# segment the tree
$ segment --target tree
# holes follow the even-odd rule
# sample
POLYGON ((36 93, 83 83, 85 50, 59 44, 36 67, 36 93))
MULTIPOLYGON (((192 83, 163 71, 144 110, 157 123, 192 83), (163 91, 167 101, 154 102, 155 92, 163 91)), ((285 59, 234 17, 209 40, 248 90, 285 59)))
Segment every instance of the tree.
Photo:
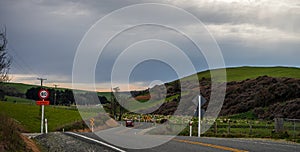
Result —
POLYGON ((11 60, 7 53, 7 44, 8 42, 6 36, 6 31, 5 29, 1 31, 0 32, 0 82, 4 82, 9 81, 8 72, 9 72, 9 68, 11 64, 11 60))
POLYGON ((119 91, 120 91, 120 88, 119 87, 115 87, 114 89, 113 87, 114 92, 111 92, 111 113, 115 119, 118 119, 118 121, 121 121, 123 115, 126 111, 127 110, 123 107, 127 102, 128 98, 124 95, 121 95, 119 91))
POLYGON ((117 105, 118 107, 117 102, 117 98, 114 96, 117 95, 119 90, 120 90, 119 87, 115 87, 115 88, 112 89, 116 92, 114 93, 115 92, 111 91, 111 113, 114 118, 118 117, 117 116, 117 105))
MULTIPOLYGON (((49 100, 51 105, 54 105, 54 101, 55 91, 56 91, 57 95, 57 102, 55 104, 58 105, 70 105, 75 103, 74 95, 73 94, 72 90, 66 89, 62 91, 55 90, 52 88, 48 88, 47 90, 48 90, 50 94, 48 99, 46 100, 49 100)), ((29 89, 28 89, 25 94, 27 99, 38 100, 40 100, 38 96, 38 93, 41 88, 42 87, 33 87, 29 89)))
POLYGON ((120 96, 118 97, 119 99, 119 116, 118 121, 121 121, 122 117, 126 110, 123 106, 125 106, 125 105, 127 102, 128 98, 125 96, 120 96))

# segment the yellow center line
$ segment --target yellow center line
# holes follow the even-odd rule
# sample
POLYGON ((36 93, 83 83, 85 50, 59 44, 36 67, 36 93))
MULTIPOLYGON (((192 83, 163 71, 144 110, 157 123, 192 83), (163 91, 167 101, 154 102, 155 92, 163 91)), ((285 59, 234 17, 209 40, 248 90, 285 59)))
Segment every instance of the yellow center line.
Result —
POLYGON ((248 151, 237 149, 229 147, 222 146, 218 145, 209 144, 200 142, 189 141, 187 140, 173 139, 175 141, 185 143, 191 144, 204 146, 209 147, 210 147, 223 150, 235 152, 248 152, 248 151))

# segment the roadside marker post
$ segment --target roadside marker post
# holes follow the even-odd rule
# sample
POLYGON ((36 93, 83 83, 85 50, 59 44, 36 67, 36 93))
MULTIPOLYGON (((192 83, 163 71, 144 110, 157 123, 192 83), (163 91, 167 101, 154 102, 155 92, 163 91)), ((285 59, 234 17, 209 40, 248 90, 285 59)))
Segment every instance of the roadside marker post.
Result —
POLYGON ((191 138, 192 134, 192 127, 193 121, 190 121, 189 125, 190 127, 190 133, 189 135, 191 138))
POLYGON ((45 132, 47 135, 48 131, 48 123, 46 117, 45 119, 45 132))
POLYGON ((199 100, 198 98, 199 102, 198 105, 199 103, 198 108, 198 137, 200 137, 201 131, 201 95, 199 95, 199 100))
POLYGON ((91 131, 94 132, 94 118, 91 118, 90 121, 91 131))

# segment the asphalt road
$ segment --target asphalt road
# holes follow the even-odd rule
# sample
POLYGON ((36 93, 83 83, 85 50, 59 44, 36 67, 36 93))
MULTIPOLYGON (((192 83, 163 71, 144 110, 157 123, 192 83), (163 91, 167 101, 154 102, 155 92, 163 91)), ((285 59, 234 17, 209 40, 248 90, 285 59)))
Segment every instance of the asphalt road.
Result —
POLYGON ((153 136, 149 137, 144 135, 143 136, 144 130, 141 131, 133 128, 120 127, 116 128, 109 129, 105 131, 97 132, 96 135, 93 133, 81 133, 81 135, 88 137, 110 144, 111 141, 115 141, 113 145, 125 151, 132 152, 146 151, 147 152, 162 152, 160 151, 169 152, 182 152, 186 151, 190 152, 203 151, 221 152, 226 151, 233 151, 240 152, 244 151, 265 152, 296 152, 300 151, 300 144, 291 143, 291 142, 278 141, 251 139, 224 138, 190 137, 177 136, 173 138, 168 136, 153 136), (154 145, 158 143, 163 138, 165 138, 163 141, 167 141, 167 142, 161 145, 155 147, 144 149, 136 149, 126 148, 126 145, 135 144, 150 145, 154 145), (165 139, 171 139, 168 141, 165 139))

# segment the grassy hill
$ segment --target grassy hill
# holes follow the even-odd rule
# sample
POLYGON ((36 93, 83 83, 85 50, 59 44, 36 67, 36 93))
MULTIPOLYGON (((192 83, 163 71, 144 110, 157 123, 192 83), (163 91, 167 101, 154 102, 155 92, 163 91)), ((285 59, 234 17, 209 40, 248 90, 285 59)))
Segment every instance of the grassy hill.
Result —
POLYGON ((15 88, 20 92, 25 94, 27 90, 33 87, 36 87, 36 85, 27 84, 19 83, 14 83, 10 82, 8 83, 3 83, 4 86, 6 86, 10 87, 15 88))
MULTIPOLYGON (((276 67, 241 67, 237 68, 230 68, 226 69, 227 73, 227 81, 226 96, 220 115, 227 116, 234 114, 243 113, 249 111, 253 111, 260 118, 267 119, 271 119, 276 115, 271 112, 276 109, 277 113, 282 115, 287 118, 298 118, 299 111, 296 105, 298 104, 300 96, 300 68, 276 67)), ((197 74, 200 80, 201 92, 202 96, 209 100, 211 88, 210 71, 205 71, 197 74)), ((176 109, 178 99, 173 102, 168 102, 160 107, 157 111, 154 111, 155 114, 161 114, 165 115, 172 114, 173 111, 168 109, 176 109)), ((176 83, 172 82, 164 84, 169 88, 167 96, 172 96, 180 94, 180 90, 176 89, 176 83)), ((188 85, 191 89, 200 89, 197 85, 187 81, 188 85)), ((189 76, 182 79, 188 80, 193 77, 189 76)), ((220 69, 212 70, 217 73, 220 69)), ((139 96, 144 96, 142 91, 139 96)), ((224 81, 223 79, 218 81, 224 81)))

